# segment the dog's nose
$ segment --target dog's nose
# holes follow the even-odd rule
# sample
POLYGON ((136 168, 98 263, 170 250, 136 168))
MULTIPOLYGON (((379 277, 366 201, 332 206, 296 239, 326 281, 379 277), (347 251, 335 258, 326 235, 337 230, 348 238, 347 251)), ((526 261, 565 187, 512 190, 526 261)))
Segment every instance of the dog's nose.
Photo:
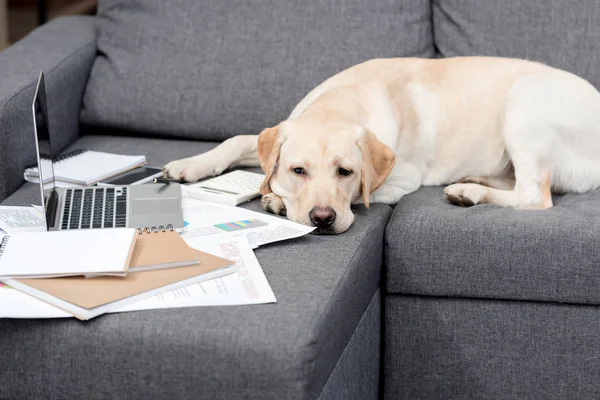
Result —
POLYGON ((336 212, 330 207, 314 207, 309 213, 309 217, 315 227, 322 229, 329 228, 334 222, 336 218, 336 212))

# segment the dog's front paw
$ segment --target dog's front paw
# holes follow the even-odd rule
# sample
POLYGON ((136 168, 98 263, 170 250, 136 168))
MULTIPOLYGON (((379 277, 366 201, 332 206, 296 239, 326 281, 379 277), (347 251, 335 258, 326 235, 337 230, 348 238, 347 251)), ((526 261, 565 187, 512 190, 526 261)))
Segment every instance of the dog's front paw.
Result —
POLYGON ((261 199, 261 204, 264 210, 271 212, 274 214, 279 215, 285 216, 286 212, 285 205, 280 197, 273 193, 268 193, 270 194, 263 195, 261 199))
POLYGON ((487 188, 477 184, 469 183, 458 183, 447 186, 444 190, 445 197, 451 204, 467 207, 486 202, 487 192, 487 188))
POLYGON ((221 164, 208 155, 204 154, 188 158, 173 161, 167 164, 163 168, 163 175, 175 179, 180 179, 189 182, 195 182, 206 177, 219 175, 227 168, 221 164))
POLYGON ((163 175, 166 177, 174 179, 182 179, 184 175, 184 172, 193 161, 193 157, 172 161, 166 164, 162 169, 163 175))

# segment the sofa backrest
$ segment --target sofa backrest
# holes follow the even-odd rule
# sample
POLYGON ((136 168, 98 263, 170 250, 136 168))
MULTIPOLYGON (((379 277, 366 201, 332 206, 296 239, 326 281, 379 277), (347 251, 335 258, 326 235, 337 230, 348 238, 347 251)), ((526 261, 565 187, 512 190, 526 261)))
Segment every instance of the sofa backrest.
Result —
POLYGON ((483 55, 513 57, 537 61, 572 72, 588 80, 600 89, 600 2, 596 0, 502 0, 494 1, 472 0, 433 0, 434 33, 435 43, 439 56, 446 57, 469 55, 483 55))
POLYGON ((360 62, 379 57, 433 57, 435 53, 432 35, 430 0, 151 0, 98 0, 98 56, 94 63, 84 98, 81 120, 87 124, 176 137, 209 140, 223 140, 236 134, 254 134, 285 119, 306 93, 331 75, 360 62))

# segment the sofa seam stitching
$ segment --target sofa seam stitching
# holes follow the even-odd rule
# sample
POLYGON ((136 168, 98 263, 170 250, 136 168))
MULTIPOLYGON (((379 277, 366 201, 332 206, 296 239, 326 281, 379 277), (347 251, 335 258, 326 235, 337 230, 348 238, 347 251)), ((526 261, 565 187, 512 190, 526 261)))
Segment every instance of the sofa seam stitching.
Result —
MULTIPOLYGON (((356 330, 352 333, 348 341, 344 347, 340 356, 335 364, 333 369, 329 375, 322 389, 324 389, 330 381, 338 366, 340 365, 341 359, 350 345, 351 342, 357 333, 356 330)), ((366 317, 366 312, 371 305, 377 293, 376 291, 366 308, 358 322, 357 327, 363 322, 366 317)), ((383 295, 382 295, 380 291, 379 301, 383 295)), ((320 399, 322 393, 319 396, 320 399)), ((380 290, 378 287, 378 292, 380 290)))
MULTIPOLYGON (((339 291, 340 284, 336 286, 328 302, 324 308, 322 313, 320 313, 318 317, 316 326, 320 326, 320 322, 324 320, 324 316, 327 310, 329 310, 333 300, 337 296, 335 296, 339 291)), ((373 230, 372 226, 371 228, 367 230, 361 239, 359 245, 359 249, 364 242, 369 232, 373 230)), ((359 251, 357 250, 349 261, 347 265, 352 264, 358 255, 359 251)), ((314 328, 311 333, 311 337, 315 337, 319 336, 316 333, 318 329, 314 328)), ((347 268, 342 276, 341 275, 341 280, 347 276, 350 270, 347 268)), ((311 372, 314 371, 314 359, 313 357, 311 372)), ((345 350, 348 343, 344 347, 345 350)), ((387 228, 387 223, 385 223, 385 224, 387 228)), ((386 219, 389 221, 389 218, 386 219)))

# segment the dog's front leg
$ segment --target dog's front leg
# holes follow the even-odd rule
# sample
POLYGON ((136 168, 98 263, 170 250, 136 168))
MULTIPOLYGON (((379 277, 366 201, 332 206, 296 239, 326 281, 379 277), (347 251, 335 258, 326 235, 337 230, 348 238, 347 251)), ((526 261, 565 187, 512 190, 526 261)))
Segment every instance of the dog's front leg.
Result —
POLYGON ((261 204, 263 209, 277 215, 286 216, 286 209, 282 199, 274 193, 272 192, 262 196, 261 200, 261 204))
POLYGON ((163 167, 163 173, 167 176, 176 179, 182 179, 188 182, 194 182, 206 177, 218 175, 229 168, 238 167, 260 167, 257 154, 258 135, 239 135, 226 140, 215 148, 205 153, 195 156, 170 162, 163 167))
MULTIPOLYGON (((404 163, 400 164, 396 164, 383 184, 370 195, 370 202, 377 203, 382 203, 391 205, 396 203, 404 196, 418 190, 422 183, 422 175, 419 169, 413 165, 408 163, 404 163)), ((362 203, 361 199, 358 203, 362 203)))

